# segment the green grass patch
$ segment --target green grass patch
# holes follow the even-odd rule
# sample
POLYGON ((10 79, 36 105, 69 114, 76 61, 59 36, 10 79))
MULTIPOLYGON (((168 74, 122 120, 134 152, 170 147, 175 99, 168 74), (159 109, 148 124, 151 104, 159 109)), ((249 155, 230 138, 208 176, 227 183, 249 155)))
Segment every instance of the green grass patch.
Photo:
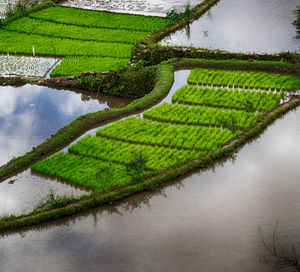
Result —
POLYGON ((63 7, 57 6, 59 7, 51 7, 47 9, 31 14, 30 13, 30 17, 55 22, 74 25, 83 26, 103 28, 129 29, 131 30, 151 32, 161 29, 167 25, 167 20, 163 18, 150 16, 133 15, 125 14, 112 13, 108 12, 96 11, 92 11, 81 9, 63 7))
POLYGON ((76 75, 85 72, 92 71, 90 70, 98 71, 117 70, 123 67, 128 63, 129 59, 120 58, 102 57, 89 57, 84 56, 80 57, 67 57, 62 60, 61 64, 57 66, 51 71, 50 76, 52 77, 59 76, 63 76, 76 75))
POLYGON ((289 75, 272 74, 261 72, 234 71, 215 70, 209 69, 201 69, 197 68, 192 71, 188 78, 188 84, 198 84, 229 87, 250 88, 256 88, 270 90, 285 90, 290 91, 295 90, 300 88, 300 79, 297 77, 289 75))
POLYGON ((112 139, 122 140, 128 142, 168 147, 173 148, 207 151, 211 151, 216 149, 229 140, 238 134, 238 131, 234 134, 228 129, 213 128, 182 125, 171 125, 166 123, 154 122, 144 119, 134 117, 130 117, 126 119, 116 122, 97 131, 96 135, 112 139))
POLYGON ((148 159, 146 165, 147 168, 151 170, 160 170, 165 169, 182 164, 192 159, 196 159, 200 157, 204 154, 203 152, 188 150, 180 150, 161 147, 137 144, 133 144, 125 142, 110 139, 110 140, 100 137, 96 137, 89 135, 77 142, 68 149, 69 152, 73 153, 116 163, 120 163, 125 165, 135 157, 137 153, 144 154, 148 159))
POLYGON ((251 110, 267 111, 273 108, 279 104, 283 93, 278 93, 262 91, 229 89, 219 88, 219 89, 204 87, 199 87, 188 85, 186 85, 181 88, 173 95, 172 100, 174 102, 186 104, 203 105, 228 108, 232 108, 246 110, 249 102, 251 105, 251 110))
POLYGON ((194 125, 207 125, 224 126, 224 124, 230 124, 234 119, 238 128, 246 129, 247 128, 254 125, 257 119, 258 115, 254 113, 250 112, 236 110, 232 110, 199 106, 191 106, 185 105, 164 103, 143 113, 143 117, 149 118, 153 120, 162 121, 172 123, 176 123, 194 125))

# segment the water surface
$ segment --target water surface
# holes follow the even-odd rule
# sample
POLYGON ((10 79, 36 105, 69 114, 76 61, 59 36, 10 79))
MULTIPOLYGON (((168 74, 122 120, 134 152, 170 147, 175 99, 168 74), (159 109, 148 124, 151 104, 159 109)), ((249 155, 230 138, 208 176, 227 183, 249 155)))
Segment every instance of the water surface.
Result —
POLYGON ((81 92, 82 93, 64 90, 57 90, 40 86, 27 85, 18 88, 12 87, 0 87, 0 165, 7 163, 10 159, 24 154, 42 142, 77 117, 84 114, 118 106, 122 103, 127 103, 129 100, 100 95, 81 92))
POLYGON ((283 51, 300 52, 300 40, 295 39, 296 33, 296 27, 292 24, 296 17, 293 12, 300 3, 299 0, 222 0, 199 19, 190 24, 190 32, 186 29, 180 30, 161 41, 160 44, 165 45, 191 46, 200 48, 219 49, 234 52, 278 53, 283 51))
POLYGON ((104 206, 85 213, 18 232, 7 233, 1 238, 0 259, 2 271, 40 271, 99 271, 103 272, 118 271, 126 272, 143 271, 217 271, 258 272, 273 271, 259 260, 264 251, 257 236, 257 225, 262 226, 268 239, 277 219, 281 232, 285 235, 284 242, 295 243, 300 241, 300 221, 299 217, 300 207, 299 161, 300 157, 300 107, 275 122, 261 136, 245 146, 232 158, 219 162, 215 167, 193 173, 167 184, 163 187, 154 191, 141 193, 127 198, 117 204, 104 206))

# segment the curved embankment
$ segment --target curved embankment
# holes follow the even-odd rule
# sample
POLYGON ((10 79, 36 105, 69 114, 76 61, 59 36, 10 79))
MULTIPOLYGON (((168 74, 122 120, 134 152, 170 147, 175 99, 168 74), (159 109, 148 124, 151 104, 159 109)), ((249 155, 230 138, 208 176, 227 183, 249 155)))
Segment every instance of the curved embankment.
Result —
MULTIPOLYGON (((45 221, 69 215, 86 210, 104 203, 108 203, 122 198, 140 191, 150 189, 158 186, 162 183, 182 175, 194 169, 205 167, 217 159, 231 154, 252 138, 259 134, 271 123, 276 119, 288 111, 300 105, 300 96, 294 96, 291 100, 279 106, 262 117, 257 124, 226 144, 219 150, 210 153, 196 160, 191 161, 176 168, 161 172, 154 176, 140 183, 126 187, 126 188, 106 194, 94 193, 90 195, 77 198, 69 199, 64 207, 43 211, 36 211, 26 215, 5 217, 0 220, 0 229, 10 229, 18 227, 23 227, 38 224, 45 221)), ((76 119, 70 124, 61 130, 50 139, 29 153, 9 163, 11 174, 16 169, 29 166, 34 162, 54 152, 75 139, 91 126, 110 118, 116 118, 142 110, 161 100, 169 91, 172 85, 174 77, 173 72, 176 70, 188 67, 201 67, 203 60, 183 59, 185 60, 170 61, 159 66, 158 79, 153 91, 123 108, 89 114, 76 119), (15 168, 12 166, 16 161, 15 168)), ((228 68, 229 65, 236 68, 242 69, 242 63, 232 61, 224 64, 224 68, 228 68)), ((275 72, 286 72, 279 70, 287 67, 278 65, 275 72)), ((258 70, 258 63, 254 63, 253 69, 258 70)), ((244 66, 251 67, 251 64, 245 61, 244 66)), ((2 170, 1 172, 3 177, 8 174, 2 170)), ((264 63, 260 63, 261 69, 264 69, 264 63)))

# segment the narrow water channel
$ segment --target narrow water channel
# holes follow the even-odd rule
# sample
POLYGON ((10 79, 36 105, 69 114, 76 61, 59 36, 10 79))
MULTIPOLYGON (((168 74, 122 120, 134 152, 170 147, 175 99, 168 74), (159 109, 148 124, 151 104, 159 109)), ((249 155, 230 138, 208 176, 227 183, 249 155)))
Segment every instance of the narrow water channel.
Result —
POLYGON ((155 191, 141 193, 127 198, 117 204, 104 206, 85 213, 17 232, 5 232, 1 238, 0 256, 1 270, 6 271, 102 271, 193 271, 273 271, 269 267, 259 261, 264 251, 257 236, 257 225, 262 226, 268 239, 277 219, 283 236, 284 242, 294 244, 300 241, 300 221, 299 217, 300 203, 299 165, 300 155, 300 108, 275 121, 259 138, 247 144, 232 158, 219 162, 215 167, 196 172, 174 181, 155 191))
POLYGON ((199 48, 218 49, 232 52, 267 53, 274 53, 290 51, 291 52, 300 52, 300 40, 295 39, 296 33, 296 27, 292 24, 296 17, 293 12, 300 3, 299 0, 220 0, 220 2, 200 18, 190 24, 190 28, 186 28, 178 31, 162 40, 159 44, 164 45, 191 46, 199 48))

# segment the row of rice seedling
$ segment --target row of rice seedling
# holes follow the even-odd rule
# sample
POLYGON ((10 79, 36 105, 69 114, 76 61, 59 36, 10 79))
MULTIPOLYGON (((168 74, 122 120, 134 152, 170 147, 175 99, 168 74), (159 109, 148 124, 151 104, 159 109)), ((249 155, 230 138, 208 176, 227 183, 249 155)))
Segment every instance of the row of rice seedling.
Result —
POLYGON ((271 109, 278 105, 284 93, 277 93, 261 91, 247 90, 236 90, 220 88, 218 89, 203 87, 199 87, 188 85, 186 85, 181 88, 174 94, 172 98, 172 102, 184 103, 186 104, 205 105, 219 107, 241 109, 251 111, 257 110, 260 111, 266 111, 271 109))
POLYGON ((55 38, 31 34, 25 34, 16 32, 8 31, 1 29, 0 32, 0 53, 6 53, 33 54, 33 46, 37 55, 70 56, 98 56, 126 58, 129 59, 131 55, 131 51, 134 46, 130 44, 87 41, 75 40, 59 38, 55 38))
POLYGON ((110 139, 110 140, 100 137, 88 135, 67 149, 69 152, 116 163, 126 164, 134 158, 139 153, 147 157, 146 167, 151 170, 161 170, 185 163, 189 160, 198 158, 204 153, 198 151, 173 149, 156 146, 143 145, 139 144, 134 144, 110 139))
POLYGON ((99 71, 116 70, 126 65, 130 59, 132 50, 136 41, 156 30, 163 28, 166 24, 167 20, 163 18, 148 16, 133 15, 104 12, 84 10, 64 7, 51 7, 40 11, 31 13, 26 17, 21 18, 8 24, 0 30, 0 53, 22 54, 29 55, 71 57, 66 59, 51 73, 51 76, 58 76, 73 75, 92 70, 99 71))
POLYGON ((238 132, 233 133, 228 129, 213 128, 205 127, 181 125, 171 125, 167 123, 154 122, 144 119, 133 117, 128 118, 114 123, 101 129, 96 132, 97 136, 105 137, 111 139, 121 140, 133 143, 137 143, 183 149, 191 149, 207 151, 211 151, 216 149, 229 140, 238 134, 238 132))
POLYGON ((81 56, 77 57, 67 57, 62 60, 61 64, 57 66, 51 71, 50 75, 51 77, 60 76, 64 76, 75 75, 79 74, 83 72, 87 72, 92 70, 99 71, 113 70, 117 70, 123 67, 128 63, 129 59, 118 58, 104 57, 94 57, 81 56))
POLYGON ((80 9, 70 8, 58 6, 59 7, 52 7, 30 14, 30 17, 55 22, 74 25, 93 27, 104 28, 129 29, 131 30, 151 32, 161 29, 167 25, 167 21, 165 18, 149 16, 133 15, 125 14, 121 14, 99 11, 93 11, 80 9))
MULTIPOLYGON (((48 176, 60 178, 74 184, 98 191, 103 193, 122 188, 127 186, 136 182, 134 178, 126 168, 126 166, 103 161, 90 158, 61 152, 50 157, 31 166, 31 169, 48 176)), ((150 173, 144 171, 140 173, 141 177, 147 177, 150 173)))
POLYGON ((4 28, 7 30, 14 31, 23 33, 32 34, 36 34, 55 37, 76 39, 83 40, 89 40, 105 42, 112 42, 129 43, 133 44, 139 39, 145 36, 151 32, 133 31, 135 30, 117 29, 93 28, 77 26, 63 24, 50 22, 42 20, 35 19, 24 17, 20 19, 11 23, 4 28))
POLYGON ((242 129, 247 128, 255 124, 258 114, 250 112, 242 111, 238 111, 232 110, 199 106, 191 106, 185 105, 164 103, 143 113, 143 116, 154 120, 163 121, 173 123, 187 124, 194 125, 204 125, 225 126, 229 124, 233 120, 235 120, 237 127, 242 129))
POLYGON ((286 90, 290 91, 293 90, 300 89, 300 79, 294 76, 289 75, 271 74, 263 72, 232 71, 217 70, 207 69, 202 69, 194 69, 190 74, 188 78, 188 83, 191 84, 205 85, 222 86, 245 88, 256 88, 270 90, 286 90))

